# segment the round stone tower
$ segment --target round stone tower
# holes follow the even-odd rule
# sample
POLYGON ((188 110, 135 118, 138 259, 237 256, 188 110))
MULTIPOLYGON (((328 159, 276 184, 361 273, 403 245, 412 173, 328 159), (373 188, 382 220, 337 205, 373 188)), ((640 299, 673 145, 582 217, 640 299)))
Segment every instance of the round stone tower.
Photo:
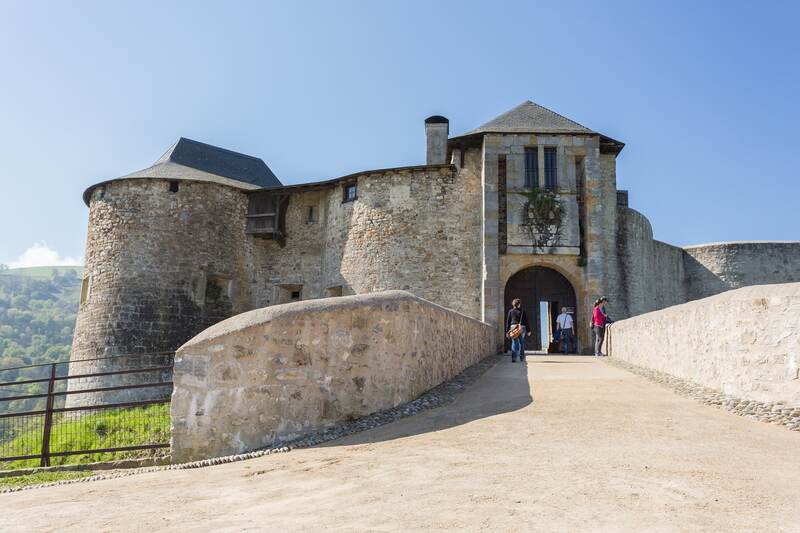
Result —
MULTIPOLYGON (((90 209, 81 300, 73 341, 70 368, 71 375, 170 365, 172 351, 199 332, 213 324, 249 308, 246 225, 248 202, 246 191, 281 184, 261 160, 181 138, 153 167, 90 187, 83 196, 90 209), (80 360, 113 357, 84 363, 80 360)), ((168 387, 68 395, 68 405, 119 402, 166 397, 168 387)), ((159 381, 169 377, 168 371, 161 374, 127 374, 70 380, 70 390, 159 381)))

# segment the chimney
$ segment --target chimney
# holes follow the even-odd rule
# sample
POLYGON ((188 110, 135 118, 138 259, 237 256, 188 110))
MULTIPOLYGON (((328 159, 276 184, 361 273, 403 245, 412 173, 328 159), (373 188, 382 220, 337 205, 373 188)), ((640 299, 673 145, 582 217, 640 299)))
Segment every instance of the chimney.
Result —
POLYGON ((438 115, 434 115, 425 119, 426 143, 426 165, 440 165, 446 163, 447 147, 447 141, 449 133, 449 122, 447 118, 438 115))

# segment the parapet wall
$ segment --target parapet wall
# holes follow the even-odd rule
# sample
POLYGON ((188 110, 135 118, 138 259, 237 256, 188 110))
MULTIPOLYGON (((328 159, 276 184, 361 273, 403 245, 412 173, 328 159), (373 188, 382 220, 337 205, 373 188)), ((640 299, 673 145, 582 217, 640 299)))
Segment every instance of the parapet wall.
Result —
POLYGON ((402 404, 460 373, 466 368, 494 352, 494 327, 429 302, 404 291, 389 291, 380 293, 305 301, 263 308, 238 315, 206 329, 179 349, 175 360, 172 405, 172 457, 175 462, 233 454, 268 446, 347 420, 402 404))
POLYGON ((636 365, 682 378, 737 398, 768 403, 782 402, 791 407, 800 406, 800 283, 746 287, 620 321, 609 327, 608 346, 610 356, 636 365))

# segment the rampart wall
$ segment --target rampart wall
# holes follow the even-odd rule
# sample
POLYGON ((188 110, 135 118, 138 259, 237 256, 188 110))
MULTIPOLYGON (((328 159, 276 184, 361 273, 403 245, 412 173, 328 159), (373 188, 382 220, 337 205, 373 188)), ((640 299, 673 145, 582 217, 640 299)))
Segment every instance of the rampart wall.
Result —
POLYGON ((214 325, 183 345, 176 355, 172 404, 172 459, 177 462, 238 453, 272 445, 336 423, 402 404, 452 377, 494 351, 494 327, 419 298, 405 291, 389 291, 380 293, 298 302, 250 311, 214 325))
POLYGON ((618 207, 618 240, 619 290, 622 297, 619 306, 613 305, 614 312, 618 318, 633 316, 687 301, 684 266, 684 253, 683 249, 655 240, 650 223, 641 213, 626 207, 618 207))
POLYGON ((800 407, 800 283, 746 287, 623 320, 610 326, 608 334, 609 356, 638 366, 675 376, 724 393, 735 398, 765 403, 782 403, 789 407, 800 407))
POLYGON ((800 242, 726 242, 685 247, 686 256, 685 260, 689 299, 701 298, 727 290, 752 285, 795 282, 800 281, 800 242))

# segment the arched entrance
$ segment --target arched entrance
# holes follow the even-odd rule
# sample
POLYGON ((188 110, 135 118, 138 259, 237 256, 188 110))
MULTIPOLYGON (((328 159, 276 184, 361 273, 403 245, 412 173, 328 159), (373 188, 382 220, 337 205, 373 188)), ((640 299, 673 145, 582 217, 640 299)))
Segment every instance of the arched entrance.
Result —
MULTIPOLYGON (((511 307, 511 303, 514 298, 520 298, 532 329, 532 335, 526 339, 526 350, 546 350, 549 342, 551 333, 555 327, 555 320, 560 311, 561 307, 566 307, 572 313, 576 330, 580 319, 577 315, 577 301, 573 286, 563 275, 553 269, 540 266, 534 266, 522 270, 511 276, 506 284, 504 293, 505 313, 511 307)), ((510 350, 510 341, 506 340, 506 350, 510 350)))

